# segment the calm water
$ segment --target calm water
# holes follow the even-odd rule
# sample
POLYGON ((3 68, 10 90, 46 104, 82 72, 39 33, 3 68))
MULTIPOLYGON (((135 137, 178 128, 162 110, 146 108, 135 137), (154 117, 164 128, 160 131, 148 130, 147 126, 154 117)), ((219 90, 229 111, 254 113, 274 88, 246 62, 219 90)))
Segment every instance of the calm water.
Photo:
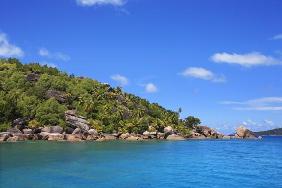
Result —
POLYGON ((151 187, 189 187, 193 188, 214 187, 252 187, 259 188, 261 187, 282 188, 282 137, 268 137, 262 140, 237 140, 183 141, 175 142, 163 141, 159 142, 155 141, 145 142, 114 142, 92 143, 40 142, 8 143, 0 144, 0 166, 1 170, 0 175, 0 188, 9 187, 13 188, 22 187, 30 188, 35 187, 64 187, 68 188, 81 187, 142 187, 146 188, 151 187))

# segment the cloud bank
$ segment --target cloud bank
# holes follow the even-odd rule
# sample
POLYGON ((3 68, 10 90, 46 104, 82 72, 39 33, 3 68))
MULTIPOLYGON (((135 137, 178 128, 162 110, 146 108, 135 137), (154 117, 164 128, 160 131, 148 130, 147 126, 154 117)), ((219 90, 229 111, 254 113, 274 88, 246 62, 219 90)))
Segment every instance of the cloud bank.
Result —
POLYGON ((154 93, 158 91, 158 89, 156 85, 152 83, 147 83, 145 86, 145 91, 148 93, 154 93))
POLYGON ((125 1, 123 0, 76 0, 77 4, 81 6, 89 6, 102 5, 106 5, 121 6, 125 4, 125 1))
POLYGON ((40 48, 38 51, 38 55, 43 56, 41 57, 46 57, 52 59, 65 61, 69 61, 70 59, 71 58, 67 55, 63 53, 59 52, 51 52, 45 48, 40 48))
POLYGON ((263 97, 265 98, 250 99, 252 100, 242 101, 222 101, 221 104, 227 105, 231 105, 233 110, 245 110, 264 111, 282 111, 282 97, 263 97))
POLYGON ((111 78, 113 80, 117 82, 118 82, 119 85, 123 86, 128 85, 129 82, 127 78, 126 77, 119 74, 115 74, 117 75, 112 75, 111 78))
POLYGON ((241 54, 231 53, 221 52, 223 53, 217 53, 211 56, 211 60, 217 63, 236 64, 246 67, 249 67, 263 65, 273 65, 282 64, 282 61, 271 56, 267 56, 262 54, 258 52, 254 52, 245 54, 241 54))
POLYGON ((224 82, 226 81, 224 76, 222 75, 217 75, 211 71, 201 67, 190 67, 186 69, 180 74, 186 77, 191 77, 199 79, 212 81, 215 82, 224 82))
POLYGON ((23 50, 19 47, 10 43, 8 39, 6 34, 4 33, 0 33, 0 56, 5 57, 20 57, 24 56, 24 54, 23 50))

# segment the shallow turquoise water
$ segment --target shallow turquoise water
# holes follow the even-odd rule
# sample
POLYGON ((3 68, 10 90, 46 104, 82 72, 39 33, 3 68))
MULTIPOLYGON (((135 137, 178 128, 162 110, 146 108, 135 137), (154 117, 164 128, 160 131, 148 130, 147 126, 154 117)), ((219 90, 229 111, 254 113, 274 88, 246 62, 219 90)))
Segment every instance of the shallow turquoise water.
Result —
POLYGON ((85 187, 186 187, 196 188, 211 187, 217 188, 234 187, 251 187, 260 188, 265 187, 278 188, 282 188, 282 137, 268 137, 262 140, 225 140, 187 141, 172 142, 168 141, 128 142, 88 142, 78 143, 56 142, 36 142, 8 143, 0 144, 0 187, 9 187, 13 188, 24 187, 28 188, 37 187, 64 187, 68 188, 85 187))

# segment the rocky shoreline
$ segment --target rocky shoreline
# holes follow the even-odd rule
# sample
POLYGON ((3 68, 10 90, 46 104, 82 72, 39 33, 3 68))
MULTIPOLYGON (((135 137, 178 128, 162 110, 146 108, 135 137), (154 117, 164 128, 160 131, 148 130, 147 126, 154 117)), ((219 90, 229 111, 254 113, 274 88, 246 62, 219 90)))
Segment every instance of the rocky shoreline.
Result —
POLYGON ((182 135, 176 131, 170 126, 164 128, 163 132, 153 131, 154 132, 146 131, 142 134, 128 133, 118 133, 110 134, 100 133, 96 130, 90 127, 89 123, 84 117, 76 115, 76 112, 73 110, 69 110, 65 112, 65 118, 68 126, 65 128, 58 126, 49 126, 33 128, 27 128, 24 124, 24 119, 16 119, 14 122, 13 127, 7 130, 7 132, 0 132, 0 142, 12 142, 32 140, 60 141, 68 141, 72 142, 85 141, 98 141, 121 140, 134 141, 157 140, 173 140, 204 139, 255 139, 257 138, 255 134, 246 128, 242 126, 238 127, 235 134, 232 136, 228 136, 221 134, 214 130, 206 126, 197 126, 191 131, 191 135, 187 137, 182 135))

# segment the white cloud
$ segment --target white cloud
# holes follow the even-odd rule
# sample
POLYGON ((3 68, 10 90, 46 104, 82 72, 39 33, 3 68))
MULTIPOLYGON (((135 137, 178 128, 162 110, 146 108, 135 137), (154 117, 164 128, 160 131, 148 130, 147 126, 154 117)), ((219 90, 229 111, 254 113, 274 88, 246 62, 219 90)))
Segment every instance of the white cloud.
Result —
POLYGON ((221 76, 215 74, 209 70, 205 69, 206 68, 196 67, 190 67, 186 69, 180 74, 186 77, 192 77, 205 80, 209 80, 215 82, 224 82, 226 81, 224 76, 221 75, 221 76))
POLYGON ((21 57, 25 54, 24 53, 21 48, 15 45, 11 44, 10 43, 8 39, 6 34, 4 33, 0 33, 0 56, 5 57, 21 57))
POLYGON ((121 6, 125 4, 125 1, 123 0, 76 0, 77 4, 83 6, 89 6, 102 5, 106 5, 121 6))
POLYGON ((127 78, 124 76, 117 74, 116 75, 112 75, 111 78, 113 80, 117 82, 122 86, 128 85, 129 82, 127 78))
POLYGON ((145 86, 145 91, 148 93, 154 93, 158 91, 158 89, 156 85, 152 83, 147 83, 145 86))
POLYGON ((263 122, 268 125, 270 126, 274 126, 274 122, 270 120, 265 119, 263 122))
POLYGON ((282 109, 282 97, 263 97, 265 98, 261 98, 244 101, 222 101, 221 104, 230 105, 232 105, 234 110, 245 110, 264 111, 281 111, 282 109))
POLYGON ((70 59, 71 58, 67 55, 63 53, 59 52, 51 52, 45 48, 40 48, 38 51, 38 55, 43 56, 41 57, 46 57, 52 59, 60 60, 65 61, 69 61, 70 59))
POLYGON ((271 38, 274 40, 281 40, 282 38, 282 33, 277 35, 276 35, 271 38))
POLYGON ((237 64, 245 67, 249 67, 261 65, 271 65, 282 64, 282 61, 271 56, 267 56, 262 54, 258 52, 255 52, 244 54, 228 53, 224 52, 222 53, 217 53, 211 56, 211 60, 217 63, 237 64))

